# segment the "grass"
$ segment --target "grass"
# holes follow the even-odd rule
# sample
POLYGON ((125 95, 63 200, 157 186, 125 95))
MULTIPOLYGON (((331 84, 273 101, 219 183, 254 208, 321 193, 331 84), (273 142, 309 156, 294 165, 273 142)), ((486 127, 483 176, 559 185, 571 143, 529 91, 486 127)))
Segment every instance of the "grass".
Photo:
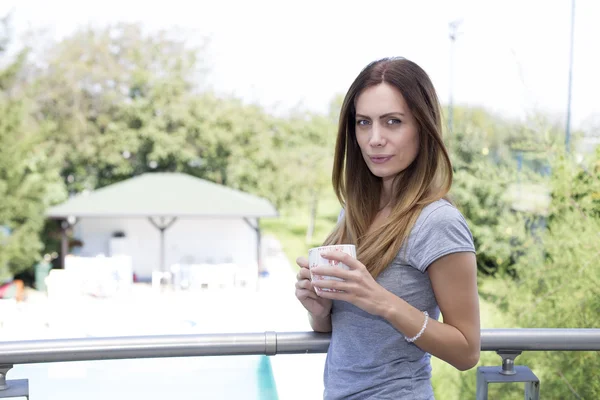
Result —
POLYGON ((282 244, 284 251, 292 265, 296 267, 295 259, 299 256, 308 256, 308 250, 313 247, 320 246, 336 223, 341 207, 337 199, 333 193, 329 193, 320 199, 315 223, 315 227, 312 239, 308 244, 306 241, 306 235, 309 223, 310 215, 310 211, 309 207, 302 208, 284 209, 280 210, 280 217, 276 219, 265 219, 261 220, 261 230, 266 235, 271 235, 277 238, 282 244))
MULTIPOLYGON (((295 259, 299 256, 307 256, 309 248, 320 245, 334 226, 340 211, 340 205, 334 194, 330 193, 322 198, 319 203, 313 239, 310 243, 306 243, 306 233, 309 221, 310 211, 308 207, 299 209, 287 209, 281 210, 281 218, 261 221, 261 228, 265 234, 271 235, 279 239, 292 266, 297 269, 295 259)), ((436 397, 445 400, 460 400, 467 397, 474 398, 476 383, 476 368, 464 372, 460 372, 450 365, 432 356, 433 377, 432 382, 436 397)), ((495 328, 506 327, 506 321, 502 318, 502 312, 492 303, 480 298, 481 326, 485 328, 495 328)), ((494 353, 488 353, 481 354, 481 360, 478 366, 485 365, 500 365, 501 358, 494 353)), ((515 393, 519 392, 522 397, 522 387, 515 387, 515 393)), ((495 393, 494 388, 490 387, 490 396, 495 393)))

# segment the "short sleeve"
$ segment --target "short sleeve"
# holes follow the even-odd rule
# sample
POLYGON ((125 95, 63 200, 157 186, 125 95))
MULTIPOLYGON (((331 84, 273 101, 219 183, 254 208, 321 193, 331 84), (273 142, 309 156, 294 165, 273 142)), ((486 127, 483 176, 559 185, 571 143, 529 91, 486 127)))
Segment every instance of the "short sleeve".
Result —
POLYGON ((414 237, 409 246, 408 253, 408 260, 412 266, 423 272, 436 260, 446 255, 459 252, 475 252, 473 237, 464 217, 454 206, 448 204, 437 208, 430 213, 418 227, 414 237))

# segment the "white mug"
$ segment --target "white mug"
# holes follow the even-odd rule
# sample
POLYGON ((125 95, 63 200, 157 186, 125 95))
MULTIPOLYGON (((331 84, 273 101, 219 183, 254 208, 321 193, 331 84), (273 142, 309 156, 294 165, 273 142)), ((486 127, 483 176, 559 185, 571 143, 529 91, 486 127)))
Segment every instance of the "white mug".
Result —
MULTIPOLYGON (((312 272, 312 268, 321 265, 326 265, 343 268, 349 271, 349 267, 341 262, 335 260, 331 260, 321 257, 321 253, 327 251, 340 251, 350 255, 354 258, 356 258, 356 249, 354 245, 341 244, 343 245, 338 245, 322 246, 309 249, 309 268, 311 271, 311 281, 322 279, 327 280, 334 280, 343 281, 343 280, 335 277, 314 275, 312 272)), ((322 291, 337 291, 326 288, 321 288, 322 291)))

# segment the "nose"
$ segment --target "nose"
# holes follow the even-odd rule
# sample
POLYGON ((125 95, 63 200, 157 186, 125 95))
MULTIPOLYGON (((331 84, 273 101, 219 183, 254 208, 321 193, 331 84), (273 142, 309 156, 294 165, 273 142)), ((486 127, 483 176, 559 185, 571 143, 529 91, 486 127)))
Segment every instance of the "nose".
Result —
POLYGON ((381 127, 379 127, 379 124, 375 123, 372 126, 371 130, 371 134, 369 142, 370 147, 383 147, 385 144, 385 140, 381 127))

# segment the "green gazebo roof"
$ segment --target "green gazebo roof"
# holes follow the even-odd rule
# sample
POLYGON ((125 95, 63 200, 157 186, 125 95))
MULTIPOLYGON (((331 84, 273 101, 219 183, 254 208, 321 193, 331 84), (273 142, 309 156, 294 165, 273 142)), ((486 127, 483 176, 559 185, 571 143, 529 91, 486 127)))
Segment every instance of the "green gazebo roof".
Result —
POLYGON ((212 217, 241 218, 278 217, 278 212, 268 200, 234 189, 182 173, 147 173, 127 180, 107 186, 89 193, 76 195, 63 203, 47 210, 47 216, 51 218, 84 217, 212 217))

